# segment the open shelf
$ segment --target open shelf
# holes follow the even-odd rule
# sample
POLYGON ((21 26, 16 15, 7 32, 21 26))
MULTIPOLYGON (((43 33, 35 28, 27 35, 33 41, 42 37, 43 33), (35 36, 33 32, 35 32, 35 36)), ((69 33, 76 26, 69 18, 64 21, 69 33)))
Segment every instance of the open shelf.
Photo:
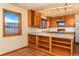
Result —
POLYGON ((60 47, 63 48, 70 49, 72 48, 64 45, 56 44, 52 44, 52 46, 60 47))
POLYGON ((49 42, 44 42, 38 41, 38 46, 43 46, 41 47, 49 48, 49 42))
POLYGON ((29 40, 29 43, 33 43, 36 44, 36 42, 34 41, 29 40))
POLYGON ((29 37, 27 38, 36 39, 35 37, 34 37, 29 37))
POLYGON ((43 52, 48 53, 49 53, 49 49, 41 46, 37 46, 39 47, 37 49, 43 52))
POLYGON ((45 52, 51 55, 60 56, 68 56, 73 55, 73 49, 72 46, 73 48, 72 44, 73 46, 72 42, 73 43, 72 39, 60 38, 55 37, 51 37, 51 38, 47 36, 48 37, 44 36, 40 36, 32 35, 28 35, 29 48, 30 47, 31 47, 39 50, 43 52, 45 52))
POLYGON ((59 41, 64 42, 71 43, 71 40, 73 39, 61 38, 52 37, 52 41, 59 41))
POLYGON ((49 46, 47 45, 41 45, 41 44, 37 46, 47 48, 49 49, 49 46))
POLYGON ((62 48, 54 46, 52 46, 52 49, 51 54, 57 56, 70 56, 71 55, 69 50, 62 48))
POLYGON ((49 37, 43 36, 38 36, 38 42, 39 40, 45 42, 49 42, 49 37))
POLYGON ((28 41, 29 47, 36 48, 36 35, 28 35, 28 41))
POLYGON ((32 43, 29 43, 29 47, 36 48, 36 44, 32 43))
POLYGON ((43 36, 38 36, 38 45, 39 49, 46 51, 49 51, 50 47, 49 49, 49 37, 43 36))
POLYGON ((52 42, 62 43, 65 44, 70 44, 68 45, 72 44, 70 42, 66 42, 62 41, 52 40, 52 42))
POLYGON ((43 40, 39 40, 37 41, 43 42, 47 42, 48 43, 50 41, 43 40))

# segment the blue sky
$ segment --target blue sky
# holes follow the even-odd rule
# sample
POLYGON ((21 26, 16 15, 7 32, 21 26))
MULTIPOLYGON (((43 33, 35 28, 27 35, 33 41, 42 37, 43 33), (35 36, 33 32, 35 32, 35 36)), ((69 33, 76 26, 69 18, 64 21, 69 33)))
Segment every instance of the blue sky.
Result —
POLYGON ((19 19, 18 21, 18 16, 15 14, 13 14, 9 12, 6 12, 4 13, 5 17, 5 22, 8 23, 8 22, 13 23, 18 23, 19 19))

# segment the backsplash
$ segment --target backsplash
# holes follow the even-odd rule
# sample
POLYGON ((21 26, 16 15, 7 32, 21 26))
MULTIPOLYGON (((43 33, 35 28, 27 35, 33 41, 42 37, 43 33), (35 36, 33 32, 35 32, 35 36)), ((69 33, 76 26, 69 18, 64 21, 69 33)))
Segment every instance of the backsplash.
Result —
POLYGON ((54 28, 49 28, 48 32, 49 31, 56 31, 57 33, 57 29, 65 29, 65 32, 75 32, 75 28, 73 27, 58 27, 54 28))
POLYGON ((42 28, 44 29, 36 28, 29 28, 29 32, 40 32, 45 31, 52 32, 50 31, 57 32, 57 29, 65 29, 65 32, 75 32, 75 28, 73 27, 57 27, 53 28, 44 28, 46 29, 42 28))

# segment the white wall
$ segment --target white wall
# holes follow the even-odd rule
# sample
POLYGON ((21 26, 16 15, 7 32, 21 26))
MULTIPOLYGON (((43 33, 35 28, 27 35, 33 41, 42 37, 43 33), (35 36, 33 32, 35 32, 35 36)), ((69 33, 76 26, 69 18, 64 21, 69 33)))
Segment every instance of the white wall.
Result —
POLYGON ((27 28, 28 30, 27 25, 27 18, 28 20, 27 16, 28 18, 27 10, 25 10, 19 7, 14 6, 10 4, 0 4, 0 54, 3 54, 10 51, 15 50, 17 49, 28 45, 27 42, 28 44, 27 39, 27 28), (15 36, 9 37, 3 37, 3 8, 10 10, 12 10, 16 12, 18 12, 22 14, 22 35, 17 36, 19 35, 15 36))

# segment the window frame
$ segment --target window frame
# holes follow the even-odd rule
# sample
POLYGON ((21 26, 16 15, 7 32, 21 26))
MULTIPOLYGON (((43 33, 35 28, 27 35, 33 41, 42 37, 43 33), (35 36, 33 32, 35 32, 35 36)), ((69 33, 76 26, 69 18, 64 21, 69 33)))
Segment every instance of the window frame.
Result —
POLYGON ((3 9, 3 37, 7 37, 11 36, 22 35, 22 17, 21 13, 16 12, 11 10, 5 9, 3 9), (5 34, 5 19, 4 12, 8 12, 19 15, 19 21, 18 26, 19 24, 18 29, 19 29, 18 33, 12 34, 5 34))

